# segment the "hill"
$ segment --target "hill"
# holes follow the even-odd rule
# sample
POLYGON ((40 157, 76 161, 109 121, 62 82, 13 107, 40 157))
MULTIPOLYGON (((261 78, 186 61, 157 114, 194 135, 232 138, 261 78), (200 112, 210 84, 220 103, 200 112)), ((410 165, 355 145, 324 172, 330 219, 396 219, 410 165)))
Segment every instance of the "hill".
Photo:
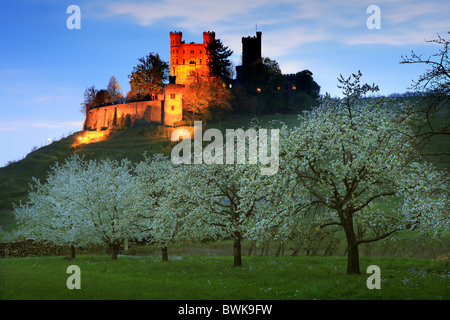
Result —
MULTIPOLYGON (((170 128, 156 124, 154 125, 144 125, 112 131, 106 140, 93 143, 79 145, 74 147, 83 131, 76 132, 69 136, 32 152, 23 159, 0 169, 0 228, 6 231, 14 225, 13 204, 27 199, 27 193, 33 177, 41 180, 45 178, 50 167, 57 162, 61 162, 73 153, 84 155, 86 159, 114 159, 118 160, 126 158, 133 162, 138 162, 143 159, 144 152, 152 153, 163 153, 169 155, 175 143, 170 141, 170 128)), ((208 122, 206 127, 217 128, 221 130, 244 127, 251 121, 252 116, 234 116, 228 120, 219 122, 208 122)), ((276 119, 290 123, 297 122, 297 115, 279 115, 275 116, 262 116, 261 120, 271 120, 276 119)))
MULTIPOLYGON (((25 158, 0 169, 0 230, 9 231, 14 225, 13 203, 19 203, 19 201, 26 201, 28 189, 33 177, 41 180, 45 178, 49 169, 56 162, 61 162, 73 153, 84 155, 86 159, 114 159, 118 160, 126 158, 133 162, 138 162, 143 159, 144 152, 151 153, 163 153, 169 155, 175 143, 170 141, 171 128, 154 124, 156 125, 138 125, 134 128, 128 128, 112 131, 107 140, 74 146, 82 133, 81 131, 29 153, 25 158)), ((228 120, 207 122, 205 130, 209 128, 217 128, 223 132, 227 129, 245 128, 254 116, 232 115, 228 120)), ((450 148, 450 140, 441 136, 432 140, 428 145, 424 153, 439 153, 450 148)), ((298 124, 298 116, 294 114, 289 115, 269 115, 257 117, 262 121, 277 120, 282 121, 288 125, 298 124)), ((425 157, 439 167, 448 169, 448 156, 425 157)), ((440 117, 435 121, 447 121, 444 117, 440 117)))

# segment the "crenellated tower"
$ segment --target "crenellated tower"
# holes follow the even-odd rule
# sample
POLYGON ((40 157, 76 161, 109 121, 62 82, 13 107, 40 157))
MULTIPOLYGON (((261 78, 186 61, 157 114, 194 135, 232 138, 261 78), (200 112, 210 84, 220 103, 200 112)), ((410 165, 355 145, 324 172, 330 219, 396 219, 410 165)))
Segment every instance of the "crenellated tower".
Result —
POLYGON ((208 44, 214 42, 215 38, 215 32, 210 31, 207 31, 203 32, 203 42, 205 46, 208 46, 208 44))
POLYGON ((190 83, 191 79, 190 78, 195 72, 203 76, 209 76, 209 68, 208 63, 209 59, 207 49, 209 44, 215 40, 215 32, 205 31, 203 34, 203 43, 185 43, 182 38, 182 32, 170 32, 170 75, 173 80, 173 83, 185 85, 190 83))
POLYGON ((256 36, 242 37, 242 65, 236 67, 236 76, 238 82, 244 82, 246 77, 246 69, 250 66, 256 61, 260 60, 262 57, 262 32, 256 32, 256 36))

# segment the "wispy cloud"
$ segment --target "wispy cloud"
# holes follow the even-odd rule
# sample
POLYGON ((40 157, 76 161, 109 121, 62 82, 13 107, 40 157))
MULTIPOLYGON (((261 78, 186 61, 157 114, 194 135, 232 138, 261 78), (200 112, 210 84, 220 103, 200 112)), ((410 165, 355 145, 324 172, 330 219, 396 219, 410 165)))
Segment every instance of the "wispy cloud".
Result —
POLYGON ((83 122, 81 121, 68 121, 64 122, 44 121, 36 121, 38 122, 34 122, 30 125, 37 127, 52 128, 68 128, 77 127, 81 129, 83 122))
POLYGON ((37 128, 50 128, 54 129, 61 128, 67 128, 68 130, 72 130, 77 129, 81 130, 83 123, 82 121, 63 121, 65 122, 51 121, 31 120, 29 121, 17 121, 0 123, 0 131, 23 131, 24 129, 32 127, 37 128))
POLYGON ((434 0, 425 2, 417 0, 401 0, 397 1, 383 0, 375 1, 381 10, 382 32, 369 31, 366 26, 366 21, 369 16, 366 11, 368 6, 374 4, 372 0, 345 0, 337 1, 331 0, 315 1, 283 0, 274 2, 269 0, 232 0, 219 2, 207 0, 188 1, 182 0, 163 0, 147 2, 136 0, 129 1, 99 1, 95 3, 96 8, 101 7, 101 17, 122 17, 143 26, 166 24, 176 28, 188 29, 193 32, 210 27, 225 34, 230 33, 235 34, 237 29, 257 23, 264 28, 268 39, 278 37, 289 43, 284 45, 287 51, 301 44, 331 40, 345 44, 362 44, 381 43, 391 45, 422 43, 424 38, 446 31, 450 25, 450 3, 446 0, 434 0), (296 34, 288 38, 280 35, 283 31, 296 34))
POLYGON ((141 1, 135 0, 133 1, 100 1, 95 4, 104 8, 102 15, 123 16, 127 16, 137 23, 144 26, 153 25, 169 18, 173 18, 177 21, 177 25, 183 27, 192 26, 194 23, 198 25, 205 25, 223 21, 232 21, 234 15, 243 14, 269 4, 271 0, 258 0, 244 1, 240 0, 216 1, 205 0, 189 1, 179 0, 141 1))
POLYGON ((52 96, 46 95, 45 96, 41 96, 33 99, 32 102, 36 102, 36 103, 49 101, 54 99, 56 97, 52 96))

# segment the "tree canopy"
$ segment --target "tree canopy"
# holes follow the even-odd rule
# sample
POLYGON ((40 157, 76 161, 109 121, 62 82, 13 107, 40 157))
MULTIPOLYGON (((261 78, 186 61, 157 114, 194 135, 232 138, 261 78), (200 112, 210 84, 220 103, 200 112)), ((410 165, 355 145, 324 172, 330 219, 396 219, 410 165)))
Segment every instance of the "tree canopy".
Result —
POLYGON ((184 110, 191 114, 193 119, 200 116, 204 119, 219 119, 226 112, 231 110, 231 106, 230 102, 231 98, 231 93, 228 87, 224 86, 222 80, 212 77, 205 78, 198 74, 193 72, 191 72, 192 81, 183 93, 183 104, 184 110))
POLYGON ((224 45, 220 39, 214 39, 214 41, 208 43, 208 57, 209 55, 208 65, 210 69, 211 75, 220 79, 223 81, 227 81, 231 80, 232 76, 231 63, 229 58, 234 52, 224 45))
MULTIPOLYGON (((429 67, 416 81, 414 79, 410 89, 419 91, 423 93, 421 97, 404 109, 403 117, 408 117, 411 115, 419 116, 419 120, 415 126, 415 135, 418 139, 418 146, 424 151, 431 140, 442 139, 447 139, 450 134, 450 123, 449 119, 450 111, 450 67, 449 52, 450 40, 442 37, 438 35, 437 39, 426 41, 426 42, 440 46, 438 52, 426 58, 412 51, 409 56, 402 57, 401 64, 420 64, 429 67)), ((433 156, 439 156, 442 163, 448 163, 450 155, 448 149, 443 148, 436 151, 425 150, 427 154, 433 156)), ((447 172, 450 167, 446 166, 447 172)))
POLYGON ((132 73, 129 75, 131 92, 137 95, 138 98, 142 98, 147 95, 160 93, 165 82, 167 82, 169 75, 169 67, 168 63, 162 60, 158 54, 151 53, 146 56, 138 59, 139 63, 133 69, 132 73))
MULTIPOLYGON (((235 131, 231 150, 234 163, 217 161, 228 152, 228 139, 224 150, 222 133, 217 129, 203 141, 215 138, 201 153, 202 164, 174 163, 162 155, 144 156, 144 161, 134 165, 126 160, 86 161, 75 155, 52 168, 45 182, 36 181, 30 190, 28 202, 15 207, 15 213, 24 233, 52 242, 77 247, 101 242, 108 245, 115 259, 125 239, 149 240, 163 248, 163 260, 167 253, 164 249, 168 244, 187 240, 228 239, 233 240, 234 266, 241 266, 241 241, 245 239, 257 242, 273 239, 282 244, 298 236, 308 237, 311 231, 331 228, 340 230, 344 234, 347 246, 347 274, 360 274, 359 245, 384 239, 400 231, 408 230, 436 238, 450 230, 449 183, 447 175, 425 160, 418 149, 414 126, 422 115, 414 113, 403 118, 403 105, 391 106, 392 100, 384 97, 368 98, 365 94, 378 91, 377 85, 361 84, 362 73, 358 72, 347 77, 339 76, 338 81, 344 98, 322 97, 319 105, 300 115, 296 127, 273 122, 270 126, 277 128, 275 149, 270 148, 271 155, 277 153, 277 172, 270 176, 262 174, 264 151, 258 150, 259 162, 255 161, 257 149, 245 144, 245 139, 256 139, 256 131, 243 132, 243 148, 234 143, 235 131)), ((267 137, 260 133, 257 144, 268 146, 267 137)), ((250 127, 255 129, 268 127, 258 122, 252 122, 250 127)), ((194 140, 194 150, 203 145, 194 140)))
POLYGON ((277 229, 288 234, 297 229, 295 223, 301 224, 313 218, 318 227, 338 226, 345 232, 348 248, 348 273, 360 273, 358 246, 363 243, 376 241, 387 237, 400 230, 419 230, 432 233, 448 228, 448 186, 444 177, 429 163, 423 161, 414 145, 411 124, 417 120, 411 117, 407 120, 401 119, 395 111, 391 110, 384 99, 362 100, 364 93, 378 90, 375 85, 360 84, 361 72, 348 77, 339 79, 344 95, 343 99, 324 98, 320 106, 301 116, 299 127, 284 129, 280 143, 282 153, 280 167, 281 174, 274 181, 274 189, 280 188, 291 195, 284 204, 287 215, 277 212, 276 219, 262 219, 261 224, 279 222, 277 229))

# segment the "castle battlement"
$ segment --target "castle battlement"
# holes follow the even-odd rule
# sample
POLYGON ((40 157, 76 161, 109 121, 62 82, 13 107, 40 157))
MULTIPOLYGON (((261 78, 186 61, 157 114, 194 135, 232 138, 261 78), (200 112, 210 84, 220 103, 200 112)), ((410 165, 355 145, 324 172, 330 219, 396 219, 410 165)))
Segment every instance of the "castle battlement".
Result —
POLYGON ((205 31, 203 34, 203 43, 185 43, 182 38, 182 32, 170 32, 170 75, 176 84, 189 84, 192 80, 189 78, 195 73, 202 75, 209 75, 209 68, 208 64, 209 60, 208 51, 208 44, 215 40, 215 32, 211 31, 205 31))

